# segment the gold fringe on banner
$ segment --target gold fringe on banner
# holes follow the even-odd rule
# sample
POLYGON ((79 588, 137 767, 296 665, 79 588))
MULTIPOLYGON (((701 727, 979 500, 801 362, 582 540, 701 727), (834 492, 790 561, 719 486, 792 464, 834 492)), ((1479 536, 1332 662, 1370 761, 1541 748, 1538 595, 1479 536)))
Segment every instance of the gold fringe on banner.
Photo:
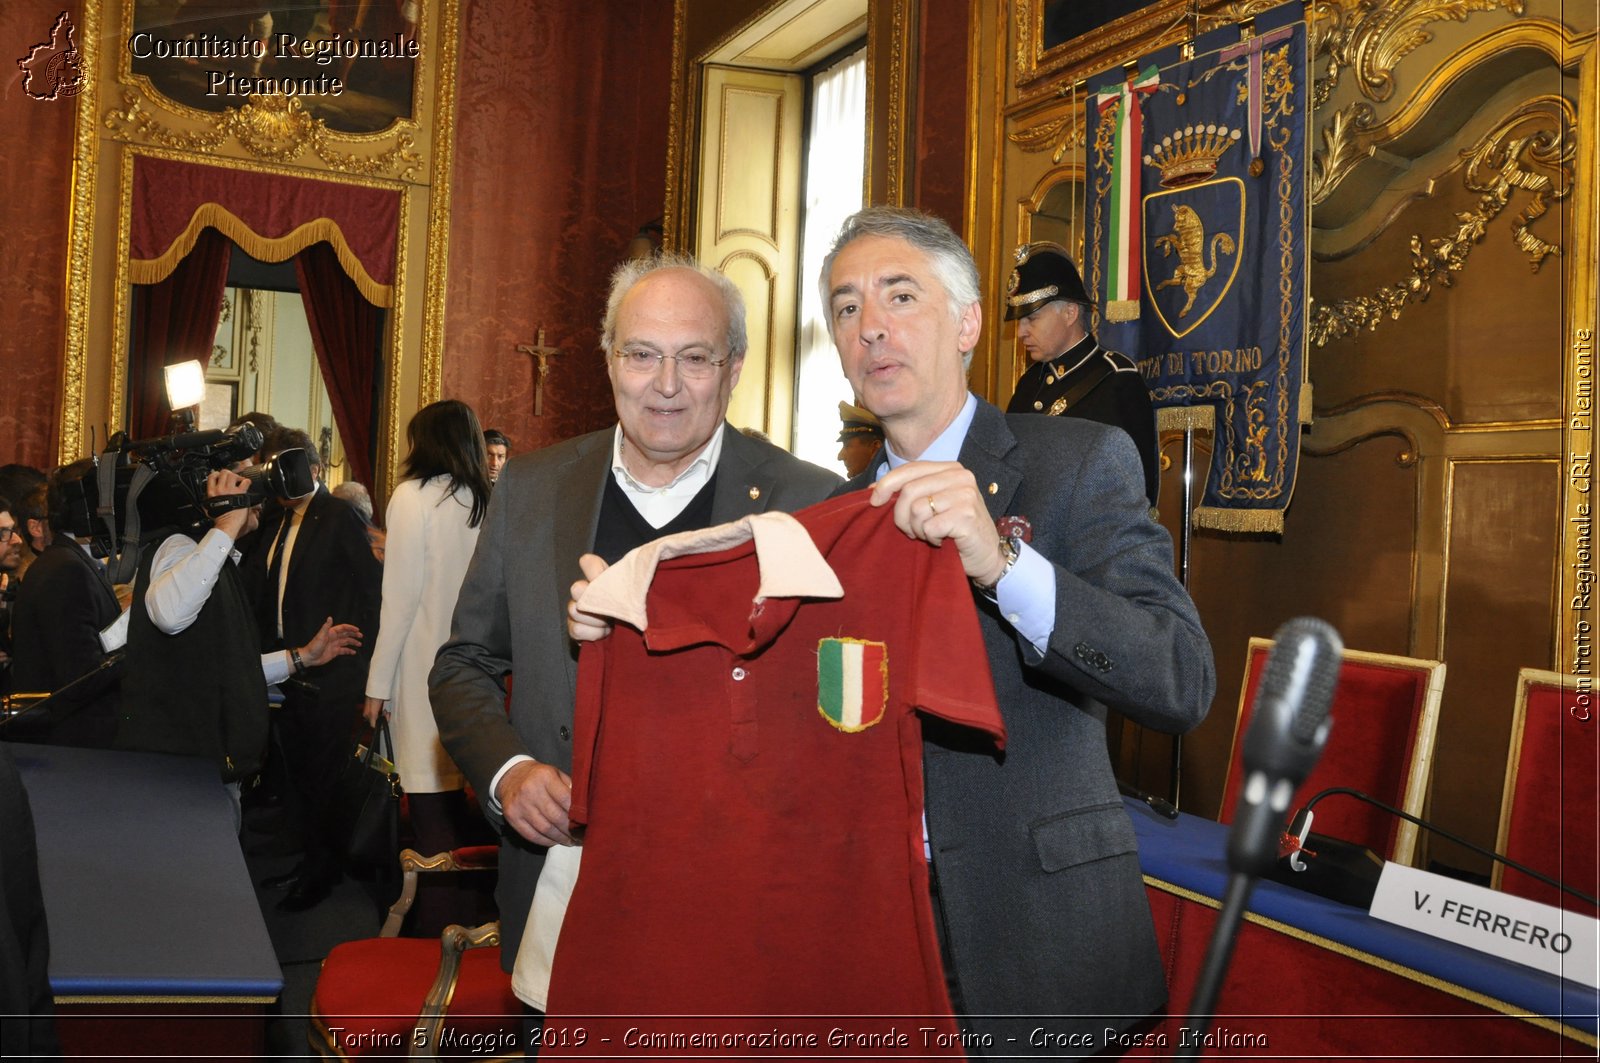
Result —
POLYGON ((1115 300, 1107 303, 1105 310, 1105 316, 1107 320, 1117 322, 1137 321, 1140 317, 1140 302, 1136 300, 1115 300))
POLYGON ((1204 506, 1199 506, 1193 512, 1194 527, 1224 531, 1254 533, 1267 532, 1281 535, 1284 529, 1284 511, 1275 509, 1238 509, 1204 506))
POLYGON ((1193 406, 1170 406, 1157 408, 1157 431, 1181 431, 1189 429, 1215 431, 1215 407, 1210 404, 1193 406))
POLYGON ((1302 385, 1299 394, 1299 420, 1301 424, 1310 425, 1313 421, 1313 388, 1311 383, 1307 382, 1302 385))
POLYGON ((320 218, 304 223, 283 237, 264 238, 220 204, 206 203, 197 208, 188 225, 160 257, 130 260, 130 280, 137 284, 154 284, 163 281, 192 250, 201 230, 208 226, 215 228, 253 257, 266 262, 282 262, 315 243, 326 240, 333 246, 342 267, 364 297, 376 306, 393 308, 393 286, 376 282, 368 273, 332 219, 320 218))

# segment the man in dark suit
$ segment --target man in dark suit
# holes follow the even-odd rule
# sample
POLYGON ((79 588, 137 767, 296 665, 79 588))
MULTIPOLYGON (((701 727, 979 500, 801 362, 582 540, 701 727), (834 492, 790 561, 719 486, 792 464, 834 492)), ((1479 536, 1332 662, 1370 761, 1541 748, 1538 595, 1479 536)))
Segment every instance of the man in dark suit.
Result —
POLYGON ((592 551, 609 562, 658 535, 715 525, 769 509, 794 510, 823 499, 839 481, 836 476, 732 429, 724 418, 747 351, 743 300, 722 274, 670 256, 629 262, 614 274, 602 339, 620 424, 511 460, 500 477, 457 605, 451 638, 439 651, 429 687, 443 745, 483 798, 486 812, 502 837, 498 891, 504 966, 513 969, 537 882, 551 848, 571 846, 568 821, 577 653, 563 623, 571 583, 580 578, 579 557, 592 551), (507 719, 504 675, 516 672, 507 719))
POLYGON ((1005 319, 1017 321, 1017 336, 1032 363, 1019 380, 1006 412, 1085 418, 1125 430, 1137 445, 1144 471, 1145 490, 1152 507, 1156 505, 1159 485, 1159 450, 1156 420, 1149 389, 1133 361, 1127 355, 1101 347, 1089 330, 1091 299, 1066 249, 1045 241, 1017 248, 1017 265, 1008 278, 1005 319))
POLYGON ((953 1005, 996 1056, 1044 1028, 1050 1053, 1090 1055, 1107 1047, 1106 1030, 1124 1030, 1163 1004, 1166 990, 1130 822, 1121 804, 1106 748, 1103 722, 1108 704, 1148 727, 1180 733, 1200 723, 1216 685, 1211 650, 1191 600, 1173 575, 1170 538, 1150 517, 1137 450, 1126 433, 1084 420, 1005 414, 967 392, 966 370, 982 324, 976 265, 960 238, 935 217, 892 208, 870 208, 847 221, 822 269, 822 295, 846 377, 884 426, 887 444, 873 466, 844 489, 872 487, 874 504, 893 505, 898 528, 927 542, 955 541, 972 583, 1008 741, 1000 756, 984 738, 930 724, 925 731, 926 813, 935 912, 953 1005))
POLYGON ((62 486, 63 469, 51 478, 47 499, 49 543, 40 553, 19 588, 12 618, 15 690, 41 692, 56 691, 79 679, 84 680, 68 694, 51 702, 48 742, 103 748, 111 746, 116 724, 117 686, 121 668, 114 666, 89 678, 106 656, 100 633, 118 618, 122 610, 106 570, 73 536, 68 524, 66 498, 62 486))
MULTIPOLYGON (((291 791, 290 813, 304 844, 304 856, 294 870, 263 882, 269 888, 290 887, 277 907, 290 912, 308 909, 326 897, 342 874, 342 844, 329 811, 336 777, 352 749, 352 737, 363 701, 365 678, 379 624, 382 569, 369 547, 363 519, 351 505, 335 497, 320 483, 321 465, 313 464, 312 473, 319 481, 314 492, 300 499, 280 499, 276 512, 265 518, 243 566, 266 649, 300 646, 309 642, 329 618, 358 627, 364 637, 359 651, 304 670, 302 676, 284 685, 284 701, 276 715, 291 791)), ((292 448, 304 448, 315 463, 318 450, 306 432, 279 428, 264 447, 272 456, 292 448)))

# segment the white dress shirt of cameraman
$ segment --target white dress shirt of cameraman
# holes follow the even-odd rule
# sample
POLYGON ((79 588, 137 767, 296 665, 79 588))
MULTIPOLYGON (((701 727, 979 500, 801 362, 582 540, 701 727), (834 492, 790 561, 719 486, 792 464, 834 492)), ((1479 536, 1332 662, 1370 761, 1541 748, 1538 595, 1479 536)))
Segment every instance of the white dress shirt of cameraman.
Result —
MULTIPOLYGON (((195 621, 211 593, 223 564, 240 560, 235 541, 256 528, 259 522, 259 506, 229 509, 214 519, 213 526, 197 541, 182 533, 174 533, 161 542, 152 561, 150 583, 143 602, 153 625, 168 635, 179 634, 195 621)), ((260 657, 266 685, 279 684, 298 671, 316 667, 340 656, 355 654, 363 634, 353 624, 334 624, 330 616, 306 646, 264 653, 260 657)), ((210 472, 206 484, 206 498, 245 494, 250 482, 234 470, 249 465, 248 461, 234 468, 210 472)))

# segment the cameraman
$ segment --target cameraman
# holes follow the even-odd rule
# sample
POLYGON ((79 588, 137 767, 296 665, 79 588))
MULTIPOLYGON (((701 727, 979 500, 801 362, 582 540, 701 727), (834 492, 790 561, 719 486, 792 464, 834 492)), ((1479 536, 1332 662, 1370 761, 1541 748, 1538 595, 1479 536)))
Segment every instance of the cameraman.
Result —
MULTIPOLYGON (((237 569, 236 540, 256 528, 257 507, 229 508, 214 518, 209 529, 199 524, 171 531, 139 564, 130 617, 118 743, 121 748, 210 757, 217 764, 234 800, 237 826, 239 782, 257 771, 265 749, 268 723, 266 686, 356 650, 362 634, 355 626, 326 621, 304 646, 256 655, 257 633, 252 610, 237 569)), ((247 494, 250 482, 233 470, 215 470, 206 478, 206 499, 247 494)))

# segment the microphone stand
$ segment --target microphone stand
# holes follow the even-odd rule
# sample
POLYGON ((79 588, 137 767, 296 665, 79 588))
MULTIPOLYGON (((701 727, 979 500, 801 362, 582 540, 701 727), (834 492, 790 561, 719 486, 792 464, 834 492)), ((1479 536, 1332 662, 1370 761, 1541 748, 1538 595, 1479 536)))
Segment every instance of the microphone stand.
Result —
POLYGON ((1226 972, 1230 964, 1238 930, 1255 884, 1255 876, 1246 872, 1235 871, 1230 874, 1217 923, 1214 929, 1191 1002, 1189 1021, 1184 1025, 1187 1032, 1174 1059, 1199 1059, 1203 1039, 1213 1022, 1215 1008, 1226 972))
MULTIPOLYGON (((17 720, 48 706, 82 685, 121 664, 125 656, 125 651, 120 649, 105 656, 91 669, 49 694, 27 693, 9 694, 4 700, 4 711, 0 713, 0 736, 17 720), (14 705, 23 700, 29 703, 14 710, 14 705)), ((62 719, 69 717, 87 706, 88 702, 81 702, 68 708, 62 719)))

